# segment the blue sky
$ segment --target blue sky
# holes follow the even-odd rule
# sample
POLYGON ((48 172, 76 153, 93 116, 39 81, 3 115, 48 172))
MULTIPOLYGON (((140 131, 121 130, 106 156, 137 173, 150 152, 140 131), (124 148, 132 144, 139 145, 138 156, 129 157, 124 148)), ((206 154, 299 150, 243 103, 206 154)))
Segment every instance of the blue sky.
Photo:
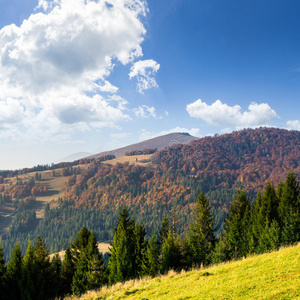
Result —
POLYGON ((92 1, 72 0, 0 1, 0 169, 29 167, 34 165, 54 162, 73 153, 84 151, 94 153, 115 148, 173 131, 185 131, 200 137, 217 133, 225 133, 249 127, 272 126, 300 131, 300 38, 300 1, 254 0, 250 1, 242 0, 176 0, 164 1, 122 0, 92 1))

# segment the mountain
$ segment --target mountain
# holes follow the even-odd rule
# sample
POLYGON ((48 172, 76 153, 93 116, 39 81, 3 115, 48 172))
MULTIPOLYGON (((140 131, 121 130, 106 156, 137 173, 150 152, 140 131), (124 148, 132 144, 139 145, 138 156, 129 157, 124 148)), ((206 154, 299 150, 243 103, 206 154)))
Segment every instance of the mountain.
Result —
POLYGON ((75 153, 65 157, 58 160, 57 161, 56 163, 65 162, 72 162, 76 160, 79 160, 88 156, 92 156, 92 154, 88 152, 77 152, 79 153, 75 153))
POLYGON ((175 299, 239 299, 243 300, 262 299, 299 299, 300 295, 299 282, 299 274, 300 262, 299 257, 300 245, 292 247, 284 248, 278 251, 224 264, 224 263, 204 269, 197 269, 190 271, 177 273, 171 270, 167 275, 154 278, 147 278, 120 283, 109 288, 105 287, 98 291, 91 291, 81 296, 81 299, 156 299, 162 300, 175 299))
MULTIPOLYGON (((2 242, 9 253, 13 244, 11 241, 19 240, 25 250, 28 238, 32 240, 39 234, 46 240, 52 253, 65 248, 84 225, 95 232, 99 241, 111 240, 119 209, 124 206, 129 207, 132 215, 137 216, 137 221, 146 225, 148 233, 157 232, 164 215, 171 212, 179 222, 176 230, 183 236, 191 219, 196 197, 201 191, 205 193, 212 207, 216 222, 216 228, 219 233, 222 229, 223 221, 237 189, 245 189, 252 200, 259 187, 262 191, 270 179, 276 186, 292 168, 300 180, 300 132, 273 128, 260 128, 253 130, 243 130, 218 136, 208 137, 193 140, 188 144, 171 143, 171 146, 155 152, 145 161, 142 155, 127 156, 121 161, 109 160, 104 162, 98 159, 88 163, 81 162, 76 165, 63 164, 59 169, 24 174, 11 178, 2 178, 3 182, 0 186, 0 225, 6 225, 6 233, 2 234, 2 242), (38 178, 34 181, 30 178, 38 178)), ((169 143, 175 135, 169 135, 162 138, 169 143)), ((147 143, 145 147, 157 147, 158 143, 147 143)), ((180 137, 192 137, 180 134, 180 137)), ((133 150, 127 148, 127 152, 133 150)))
POLYGON ((178 144, 187 144, 194 140, 198 139, 192 136, 187 133, 171 133, 165 135, 146 140, 139 143, 134 144, 120 148, 109 151, 102 152, 94 155, 89 156, 86 158, 98 158, 102 156, 110 155, 114 155, 117 157, 121 157, 126 156, 126 154, 133 151, 137 152, 149 149, 153 149, 160 150, 170 146, 174 146, 178 144))

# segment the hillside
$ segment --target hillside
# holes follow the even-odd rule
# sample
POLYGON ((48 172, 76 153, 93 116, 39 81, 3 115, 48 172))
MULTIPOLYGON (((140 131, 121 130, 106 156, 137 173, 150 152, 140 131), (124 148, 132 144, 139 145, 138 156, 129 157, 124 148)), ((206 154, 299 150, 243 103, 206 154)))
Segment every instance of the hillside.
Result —
MULTIPOLYGON (((278 251, 248 258, 243 260, 213 266, 206 269, 195 270, 187 272, 183 271, 177 274, 171 270, 168 275, 149 279, 136 280, 118 284, 109 288, 104 288, 99 291, 90 291, 79 299, 101 300, 120 299, 145 299, 152 300, 157 299, 161 300, 178 299, 238 299, 300 299, 300 245, 282 249, 278 251)), ((78 299, 76 298, 66 298, 69 299, 78 299)))
MULTIPOLYGON (((170 146, 151 155, 133 155, 120 157, 104 162, 97 160, 90 163, 77 166, 68 166, 54 171, 55 176, 47 181, 36 181, 34 185, 48 185, 47 190, 36 196, 36 201, 41 203, 38 209, 30 199, 28 203, 21 197, 21 202, 12 202, 20 190, 28 191, 28 184, 10 184, 7 177, 0 186, 1 208, 0 222, 7 231, 2 236, 4 246, 10 252, 14 241, 18 239, 25 250, 28 238, 32 240, 39 234, 44 238, 51 252, 61 251, 83 226, 95 231, 98 240, 107 241, 112 239, 112 229, 115 225, 119 209, 124 206, 130 207, 131 213, 137 217, 137 221, 145 224, 148 233, 157 232, 164 214, 168 214, 172 209, 178 216, 178 232, 183 236, 187 229, 187 225, 191 218, 196 196, 203 190, 209 200, 216 220, 216 228, 219 233, 222 228, 224 218, 230 206, 237 189, 245 189, 252 200, 258 188, 263 189, 268 181, 272 180, 275 185, 286 176, 287 172, 293 169, 300 180, 300 132, 271 128, 261 128, 253 130, 243 130, 219 136, 201 138, 184 145, 175 143, 170 146), (18 204, 18 213, 12 208, 14 204, 18 204), (9 205, 12 209, 9 214, 6 209, 9 205), (42 208, 46 203, 46 211, 42 208), (57 182, 57 187, 51 184, 57 182), (26 202, 23 206, 22 201, 26 202)), ((38 172, 43 179, 43 172, 38 172)))
POLYGON ((146 149, 155 149, 160 150, 172 146, 179 144, 187 144, 194 140, 198 139, 192 136, 187 133, 171 133, 166 135, 165 135, 146 140, 139 143, 134 144, 116 149, 109 151, 102 152, 94 155, 89 156, 86 158, 97 158, 103 156, 110 155, 114 155, 117 157, 121 157, 126 156, 126 153, 133 151, 142 151, 146 149))

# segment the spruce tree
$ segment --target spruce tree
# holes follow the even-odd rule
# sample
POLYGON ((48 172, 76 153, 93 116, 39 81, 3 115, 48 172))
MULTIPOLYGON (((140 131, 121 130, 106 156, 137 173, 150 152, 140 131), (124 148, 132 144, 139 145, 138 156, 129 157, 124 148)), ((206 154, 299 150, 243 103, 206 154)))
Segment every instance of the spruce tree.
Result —
POLYGON ((170 228, 167 237, 164 242, 162 247, 161 258, 161 265, 160 269, 162 274, 166 273, 167 272, 172 269, 177 271, 181 269, 182 267, 182 262, 181 243, 179 237, 174 235, 170 228))
POLYGON ((160 255, 160 246, 157 238, 153 233, 148 243, 147 248, 142 266, 142 274, 144 275, 153 277, 158 274, 160 267, 159 257, 160 255))
POLYGON ((299 184, 296 180, 295 174, 293 171, 289 173, 288 172, 286 180, 282 188, 281 197, 279 203, 279 211, 280 223, 282 230, 282 240, 283 244, 291 244, 296 242, 300 240, 300 191, 299 184))
POLYGON ((161 249, 164 242, 167 237, 170 227, 168 218, 167 217, 165 213, 162 221, 161 226, 158 237, 158 242, 160 246, 160 250, 161 249))
POLYGON ((50 283, 51 283, 52 272, 51 268, 51 264, 48 250, 43 239, 39 236, 37 236, 36 245, 35 243, 34 252, 35 260, 37 267, 39 271, 39 275, 37 279, 37 284, 39 287, 39 292, 38 299, 45 299, 50 296, 51 297, 52 296, 53 288, 50 283))
POLYGON ((11 255, 10 260, 7 266, 8 292, 8 299, 13 300, 18 300, 22 299, 22 255, 20 247, 18 243, 16 243, 11 255))
POLYGON ((135 224, 133 220, 129 217, 128 209, 123 208, 119 214, 119 216, 117 224, 117 228, 113 228, 114 236, 113 242, 110 249, 111 255, 108 263, 109 273, 109 284, 111 285, 118 282, 122 282, 135 277, 136 272, 135 267, 135 243, 136 245, 135 236, 135 224))
POLYGON ((3 249, 1 243, 0 244, 0 299, 6 299, 7 295, 6 296, 7 279, 6 264, 5 262, 3 249))
POLYGON ((106 284, 108 280, 107 276, 107 272, 102 255, 99 252, 99 251, 96 238, 94 232, 91 232, 88 243, 86 253, 87 253, 88 263, 87 280, 88 278, 88 289, 97 289, 106 284))
POLYGON ((58 254, 56 253, 53 257, 51 261, 51 280, 50 284, 52 287, 52 296, 55 297, 62 295, 62 281, 61 277, 62 271, 62 262, 58 254))
POLYGON ((69 294, 72 292, 71 288, 73 277, 75 270, 75 266, 72 257, 70 247, 67 247, 66 251, 65 252, 64 259, 62 263, 62 272, 61 276, 62 280, 62 294, 64 295, 69 294))
POLYGON ((88 271, 88 264, 89 262, 87 256, 85 252, 83 252, 80 257, 78 261, 78 264, 72 280, 72 284, 71 288, 73 294, 79 296, 83 293, 87 291, 88 287, 88 275, 87 277, 88 271))
POLYGON ((251 210, 251 206, 250 201, 245 191, 238 191, 232 204, 230 208, 229 213, 226 218, 225 221, 224 237, 226 246, 226 255, 227 259, 236 259, 245 256, 248 252, 248 246, 250 234, 249 230, 250 222, 251 210))
POLYGON ((146 231, 143 225, 135 225, 134 233, 135 243, 135 257, 134 266, 135 272, 134 277, 138 277, 142 275, 142 265, 145 258, 147 246, 147 243, 145 239, 146 233, 146 231))
POLYGON ((23 281, 22 287, 23 285, 22 292, 22 299, 37 299, 39 292, 40 287, 36 284, 39 282, 39 270, 38 270, 35 258, 34 249, 31 244, 31 242, 29 239, 27 250, 24 257, 23 256, 22 271, 22 283, 23 281))
POLYGON ((196 207, 194 216, 194 220, 190 227, 190 231, 186 243, 186 252, 185 256, 187 263, 189 267, 200 267, 202 263, 204 265, 208 265, 211 261, 211 254, 213 250, 215 245, 214 226, 214 219, 210 211, 210 205, 202 191, 197 198, 196 207))

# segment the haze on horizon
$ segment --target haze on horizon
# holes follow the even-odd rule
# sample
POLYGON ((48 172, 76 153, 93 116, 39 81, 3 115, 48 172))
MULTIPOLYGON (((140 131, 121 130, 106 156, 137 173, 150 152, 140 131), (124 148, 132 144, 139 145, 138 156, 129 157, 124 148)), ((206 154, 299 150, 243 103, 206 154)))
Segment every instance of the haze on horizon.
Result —
POLYGON ((176 0, 172 1, 144 0, 36 0, 23 1, 0 1, 0 169, 15 169, 53 162, 77 152, 95 153, 120 147, 171 132, 186 132, 198 137, 251 127, 272 126, 300 131, 299 102, 300 88, 300 41, 298 37, 300 29, 300 2, 296 0, 290 1, 254 0, 249 2, 233 0, 221 1, 176 0))

